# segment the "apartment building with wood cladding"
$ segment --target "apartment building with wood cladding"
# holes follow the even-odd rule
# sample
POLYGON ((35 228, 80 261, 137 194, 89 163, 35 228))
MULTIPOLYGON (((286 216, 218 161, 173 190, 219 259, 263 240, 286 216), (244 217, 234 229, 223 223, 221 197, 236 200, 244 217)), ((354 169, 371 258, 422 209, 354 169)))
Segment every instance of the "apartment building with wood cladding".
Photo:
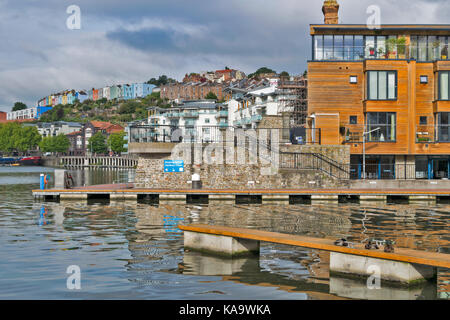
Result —
POLYGON ((326 0, 323 6, 325 24, 309 26, 312 39, 312 60, 308 60, 308 125, 312 128, 321 128, 321 143, 331 145, 351 145, 351 174, 353 178, 362 178, 364 145, 366 157, 366 177, 376 179, 450 179, 450 59, 448 52, 450 37, 450 25, 383 25, 374 29, 366 25, 347 25, 338 23, 339 6, 335 0, 326 0))

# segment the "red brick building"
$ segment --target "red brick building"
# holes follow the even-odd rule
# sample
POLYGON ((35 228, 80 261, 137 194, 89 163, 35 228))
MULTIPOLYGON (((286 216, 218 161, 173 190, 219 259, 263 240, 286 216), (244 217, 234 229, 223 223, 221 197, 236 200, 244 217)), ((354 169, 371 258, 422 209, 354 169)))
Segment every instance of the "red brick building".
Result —
POLYGON ((214 83, 204 83, 199 83, 177 84, 172 84, 161 86, 161 98, 166 98, 170 100, 197 100, 204 99, 208 94, 210 92, 214 93, 218 97, 219 101, 223 99, 223 91, 226 85, 214 83))

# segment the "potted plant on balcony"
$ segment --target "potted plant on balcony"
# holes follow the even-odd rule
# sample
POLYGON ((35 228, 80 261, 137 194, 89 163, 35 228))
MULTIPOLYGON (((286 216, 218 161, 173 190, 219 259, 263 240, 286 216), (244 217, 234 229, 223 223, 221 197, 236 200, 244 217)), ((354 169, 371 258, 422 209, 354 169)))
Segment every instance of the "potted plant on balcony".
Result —
POLYGON ((370 46, 369 51, 371 57, 375 55, 375 48, 373 47, 371 47, 370 46))
POLYGON ((383 48, 379 48, 377 53, 377 57, 380 59, 381 58, 386 58, 386 54, 383 48))
POLYGON ((441 59, 443 60, 447 60, 448 56, 448 45, 446 45, 442 48, 441 53, 441 59))
POLYGON ((388 59, 396 59, 397 57, 397 50, 396 52, 397 44, 397 39, 395 38, 389 38, 386 42, 386 47, 387 51, 388 59))
POLYGON ((405 37, 401 37, 397 39, 397 48, 399 59, 406 59, 406 39, 405 37))

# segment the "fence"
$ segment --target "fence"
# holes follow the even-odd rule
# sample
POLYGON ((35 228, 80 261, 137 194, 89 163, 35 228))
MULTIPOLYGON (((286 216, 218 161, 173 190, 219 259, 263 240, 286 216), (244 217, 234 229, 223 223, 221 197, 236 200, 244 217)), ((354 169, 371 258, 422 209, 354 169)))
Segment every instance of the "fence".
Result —
POLYGON ((315 153, 292 153, 284 152, 280 154, 280 168, 283 169, 308 170, 317 170, 322 172, 328 175, 338 179, 349 179, 350 175, 348 168, 348 166, 340 164, 337 162, 321 154, 315 153))
POLYGON ((221 125, 217 126, 204 126, 186 125, 182 126, 174 125, 151 125, 130 126, 129 142, 148 143, 170 142, 175 143, 185 142, 198 143, 209 143, 226 142, 230 139, 236 143, 239 134, 246 137, 253 136, 259 140, 264 140, 269 146, 272 142, 272 137, 278 137, 278 143, 307 144, 321 144, 321 128, 312 129, 300 127, 284 128, 263 128, 247 129, 221 125))
MULTIPOLYGON (((321 154, 313 153, 280 153, 280 169, 310 170, 317 170, 338 179, 354 179, 352 180, 364 179, 362 164, 341 164, 321 154)), ((415 164, 366 164, 365 168, 366 172, 366 179, 371 180, 404 180, 429 179, 430 175, 434 178, 448 178, 449 174, 445 172, 438 172, 430 173, 426 170, 419 170, 415 164)))

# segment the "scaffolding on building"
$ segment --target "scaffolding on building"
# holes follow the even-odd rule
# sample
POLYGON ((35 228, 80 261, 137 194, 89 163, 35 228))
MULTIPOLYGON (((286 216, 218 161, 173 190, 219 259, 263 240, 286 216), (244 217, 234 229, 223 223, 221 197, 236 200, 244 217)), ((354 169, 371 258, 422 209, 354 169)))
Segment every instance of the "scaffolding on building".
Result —
POLYGON ((278 85, 280 108, 281 113, 284 119, 283 122, 287 121, 290 127, 305 127, 306 125, 308 103, 307 96, 307 79, 302 76, 292 76, 290 77, 281 77, 278 85))

